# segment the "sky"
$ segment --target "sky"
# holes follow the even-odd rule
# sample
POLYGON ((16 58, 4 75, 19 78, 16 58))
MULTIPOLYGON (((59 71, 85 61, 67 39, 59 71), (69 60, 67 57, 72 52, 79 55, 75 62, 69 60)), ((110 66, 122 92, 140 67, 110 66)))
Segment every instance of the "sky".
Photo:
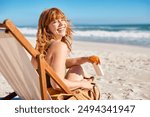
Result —
POLYGON ((76 24, 150 24, 150 0, 0 0, 0 22, 3 22, 4 19, 11 19, 16 25, 23 26, 27 25, 32 26, 30 25, 36 26, 38 22, 39 17, 42 11, 49 8, 56 7, 62 10, 71 22, 71 23, 76 24))

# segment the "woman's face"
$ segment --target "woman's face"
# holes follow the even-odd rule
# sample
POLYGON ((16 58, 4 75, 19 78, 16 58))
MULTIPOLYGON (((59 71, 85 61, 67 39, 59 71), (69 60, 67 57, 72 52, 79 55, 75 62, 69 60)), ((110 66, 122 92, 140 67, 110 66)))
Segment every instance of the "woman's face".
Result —
POLYGON ((66 34, 67 22, 63 19, 58 19, 53 21, 49 24, 49 28, 52 33, 57 37, 55 38, 61 38, 65 36, 66 34))

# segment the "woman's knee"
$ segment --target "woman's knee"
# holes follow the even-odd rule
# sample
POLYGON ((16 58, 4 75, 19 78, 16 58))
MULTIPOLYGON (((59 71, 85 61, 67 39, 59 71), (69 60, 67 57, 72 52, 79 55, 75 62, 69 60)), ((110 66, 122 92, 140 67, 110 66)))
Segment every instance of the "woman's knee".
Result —
POLYGON ((69 69, 66 75, 66 78, 70 80, 77 81, 83 80, 84 75, 83 68, 79 65, 75 66, 74 66, 69 69))
POLYGON ((77 73, 79 75, 84 75, 84 73, 83 68, 79 65, 75 65, 77 66, 72 66, 68 71, 68 73, 77 73))

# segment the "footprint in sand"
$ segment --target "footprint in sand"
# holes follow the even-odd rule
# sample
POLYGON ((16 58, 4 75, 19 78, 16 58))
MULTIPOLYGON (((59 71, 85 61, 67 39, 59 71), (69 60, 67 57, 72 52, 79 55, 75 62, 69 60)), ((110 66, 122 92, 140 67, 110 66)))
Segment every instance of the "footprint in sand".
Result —
POLYGON ((127 88, 129 89, 122 89, 124 90, 123 94, 123 98, 126 99, 128 99, 128 96, 135 91, 132 90, 134 89, 127 88))
POLYGON ((101 94, 104 96, 104 99, 108 99, 109 100, 113 99, 113 97, 111 93, 105 93, 101 94))
POLYGON ((117 83, 118 81, 121 85, 122 87, 123 85, 125 81, 125 80, 119 78, 118 80, 117 78, 117 83))

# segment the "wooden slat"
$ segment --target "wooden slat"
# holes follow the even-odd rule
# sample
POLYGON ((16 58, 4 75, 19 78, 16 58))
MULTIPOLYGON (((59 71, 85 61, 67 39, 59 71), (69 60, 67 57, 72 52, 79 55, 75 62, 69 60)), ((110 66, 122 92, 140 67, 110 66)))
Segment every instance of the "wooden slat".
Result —
POLYGON ((38 64, 39 69, 38 70, 39 74, 40 84, 41 90, 42 100, 48 100, 49 98, 48 99, 47 89, 46 76, 45 68, 45 64, 43 64, 43 59, 45 59, 41 56, 43 55, 40 55, 36 58, 38 58, 38 62, 39 66, 38 64))
POLYGON ((11 93, 5 97, 2 98, 2 100, 10 100, 14 98, 14 97, 18 95, 14 92, 13 92, 11 93))
POLYGON ((39 53, 39 52, 35 50, 32 46, 27 40, 24 36, 16 27, 10 20, 5 20, 4 23, 6 26, 6 28, 8 28, 12 34, 21 44, 33 57, 36 57, 39 53))
POLYGON ((0 28, 5 28, 6 27, 5 24, 0 23, 0 28))

